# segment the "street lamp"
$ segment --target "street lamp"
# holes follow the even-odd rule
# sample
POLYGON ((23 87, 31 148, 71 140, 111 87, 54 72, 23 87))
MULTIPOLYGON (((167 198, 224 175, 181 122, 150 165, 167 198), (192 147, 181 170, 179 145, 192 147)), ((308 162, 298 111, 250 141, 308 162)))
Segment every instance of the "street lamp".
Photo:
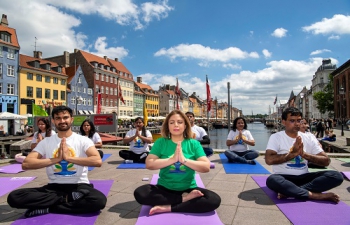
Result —
POLYGON ((341 86, 339 90, 339 95, 343 96, 342 97, 340 107, 340 111, 341 127, 341 136, 344 136, 344 127, 343 129, 344 124, 343 115, 342 116, 343 112, 342 114, 343 106, 344 90, 345 89, 341 86))

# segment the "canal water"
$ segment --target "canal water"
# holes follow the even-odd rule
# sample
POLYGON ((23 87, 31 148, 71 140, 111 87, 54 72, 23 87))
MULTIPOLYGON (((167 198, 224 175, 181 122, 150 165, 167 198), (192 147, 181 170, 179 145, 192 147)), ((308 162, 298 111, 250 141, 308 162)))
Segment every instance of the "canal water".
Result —
MULTIPOLYGON (((248 129, 251 133, 255 141, 256 145, 254 146, 250 146, 250 149, 252 149, 260 151, 265 151, 266 149, 267 143, 270 136, 272 134, 271 131, 275 129, 271 128, 266 128, 264 124, 262 123, 249 123, 248 125, 248 129)), ((226 141, 229 131, 227 128, 225 129, 213 129, 209 131, 210 141, 211 139, 210 147, 214 149, 229 149, 226 145, 226 141)))

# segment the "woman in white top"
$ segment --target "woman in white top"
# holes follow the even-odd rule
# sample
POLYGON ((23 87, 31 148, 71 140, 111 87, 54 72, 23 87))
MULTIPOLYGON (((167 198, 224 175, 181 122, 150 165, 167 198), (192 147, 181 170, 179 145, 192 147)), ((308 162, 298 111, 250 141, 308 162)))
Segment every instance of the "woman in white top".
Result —
POLYGON ((229 162, 234 162, 239 163, 250 164, 254 165, 257 163, 253 160, 259 156, 259 152, 255 150, 250 150, 248 145, 255 146, 255 141, 249 130, 247 130, 247 123, 243 117, 238 117, 234 120, 232 130, 229 132, 226 143, 231 149, 225 151, 225 154, 229 162))
POLYGON ((145 160, 148 155, 149 151, 149 147, 148 145, 153 142, 152 133, 151 135, 150 131, 145 129, 143 118, 139 117, 138 116, 135 120, 135 129, 128 131, 124 139, 123 140, 124 144, 129 144, 130 142, 130 149, 128 150, 123 150, 119 151, 119 156, 124 159, 127 160, 133 160, 133 162, 140 163, 145 163, 145 160))
MULTIPOLYGON (((49 137, 55 134, 56 134, 56 132, 52 130, 51 124, 48 118, 39 118, 37 122, 38 130, 38 131, 34 133, 31 145, 31 150, 32 150, 36 147, 38 143, 44 139, 45 137, 49 137)), ((15 160, 20 163, 22 163, 28 154, 28 152, 23 152, 25 153, 20 153, 15 156, 15 160)))
POLYGON ((102 148, 103 144, 102 145, 102 140, 100 136, 96 131, 96 129, 93 123, 90 119, 85 119, 81 125, 80 129, 80 133, 82 136, 86 136, 93 141, 93 142, 101 157, 102 159, 104 154, 102 150, 98 149, 101 148, 102 148))

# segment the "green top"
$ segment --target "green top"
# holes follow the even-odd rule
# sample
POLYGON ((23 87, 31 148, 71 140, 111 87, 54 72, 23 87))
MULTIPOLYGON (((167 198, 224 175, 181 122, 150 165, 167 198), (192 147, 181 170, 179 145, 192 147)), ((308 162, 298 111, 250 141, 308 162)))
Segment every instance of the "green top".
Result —
MULTIPOLYGON (((191 188, 197 187, 195 179, 195 171, 187 166, 183 165, 179 162, 173 164, 164 168, 160 169, 158 184, 168 189, 178 191, 182 191, 191 188)), ((157 139, 152 148, 150 154, 156 155, 161 159, 171 158, 174 154, 176 150, 177 144, 170 139, 164 137, 157 139)), ((206 156, 202 147, 198 141, 193 139, 184 139, 181 143, 182 150, 185 158, 188 159, 195 160, 201 157, 206 156)))

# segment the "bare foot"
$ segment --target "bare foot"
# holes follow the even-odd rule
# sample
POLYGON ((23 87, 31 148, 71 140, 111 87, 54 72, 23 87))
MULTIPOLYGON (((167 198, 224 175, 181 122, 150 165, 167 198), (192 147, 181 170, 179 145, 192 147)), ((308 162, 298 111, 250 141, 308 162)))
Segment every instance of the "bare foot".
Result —
POLYGON ((169 212, 171 211, 171 206, 169 205, 160 205, 152 207, 149 213, 149 215, 152 215, 160 213, 169 212))
POLYGON ((338 203, 340 200, 338 195, 331 192, 325 193, 317 193, 309 192, 309 199, 319 200, 332 201, 336 203, 338 203))
POLYGON ((198 190, 192 190, 191 192, 184 196, 183 194, 183 202, 189 201, 189 200, 203 196, 205 195, 200 191, 198 190))
POLYGON ((280 193, 278 193, 277 198, 280 199, 284 199, 288 198, 288 197, 280 193))

